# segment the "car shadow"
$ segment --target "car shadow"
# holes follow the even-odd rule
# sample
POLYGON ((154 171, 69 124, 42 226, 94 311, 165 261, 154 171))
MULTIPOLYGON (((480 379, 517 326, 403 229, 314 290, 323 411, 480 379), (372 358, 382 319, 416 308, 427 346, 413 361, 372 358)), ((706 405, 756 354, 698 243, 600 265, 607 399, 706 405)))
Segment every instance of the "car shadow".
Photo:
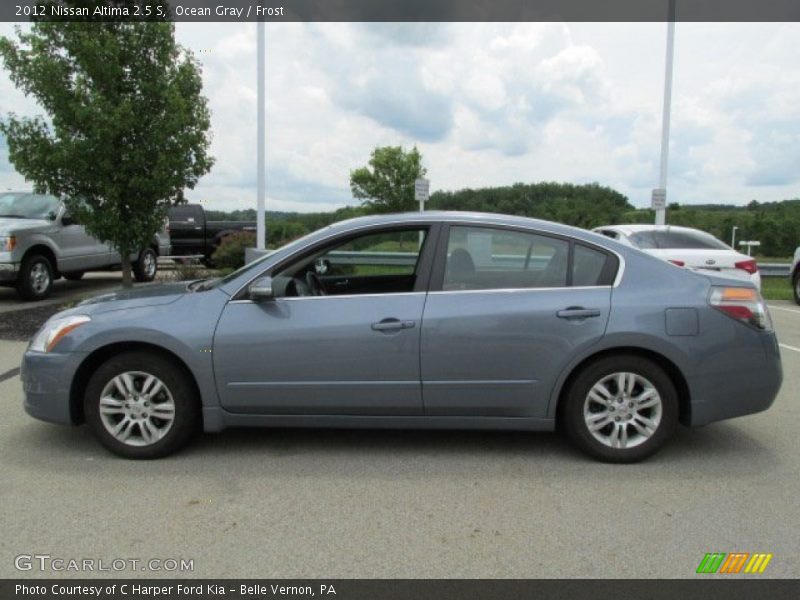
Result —
POLYGON ((117 478, 122 474, 174 477, 194 471, 199 475, 208 475, 212 464, 215 473, 231 478, 304 475, 325 478, 355 475, 366 480, 443 478, 448 479, 507 479, 511 472, 520 477, 556 477, 574 480, 606 473, 622 482, 643 479, 701 479, 719 476, 723 471, 726 477, 745 477, 777 468, 781 462, 774 449, 748 432, 745 425, 721 423, 694 430, 680 428, 675 438, 658 454, 646 461, 631 465, 616 465, 597 462, 574 449, 561 434, 544 432, 458 431, 442 430, 288 429, 251 428, 234 429, 215 434, 199 434, 190 446, 173 456, 156 461, 131 461, 115 457, 100 447, 86 427, 61 427, 33 422, 6 435, 6 461, 24 463, 28 469, 82 472, 91 467, 93 474, 117 478))

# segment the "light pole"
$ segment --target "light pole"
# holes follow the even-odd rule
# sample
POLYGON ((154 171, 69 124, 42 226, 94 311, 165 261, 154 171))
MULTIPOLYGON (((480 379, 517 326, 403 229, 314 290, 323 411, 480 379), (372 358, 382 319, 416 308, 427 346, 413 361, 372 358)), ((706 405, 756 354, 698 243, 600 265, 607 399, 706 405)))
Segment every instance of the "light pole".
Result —
POLYGON ((256 230, 257 238, 257 250, 265 250, 266 240, 265 205, 265 186, 266 182, 265 167, 265 62, 265 22, 260 20, 257 24, 257 226, 256 230))
POLYGON ((669 0, 665 74, 664 94, 662 120, 662 130, 659 189, 663 191, 664 198, 661 205, 655 208, 655 225, 664 225, 666 218, 666 195, 668 164, 671 107, 673 67, 676 0, 669 0))
POLYGON ((731 247, 735 249, 735 245, 736 231, 738 230, 738 226, 733 226, 732 228, 731 247))

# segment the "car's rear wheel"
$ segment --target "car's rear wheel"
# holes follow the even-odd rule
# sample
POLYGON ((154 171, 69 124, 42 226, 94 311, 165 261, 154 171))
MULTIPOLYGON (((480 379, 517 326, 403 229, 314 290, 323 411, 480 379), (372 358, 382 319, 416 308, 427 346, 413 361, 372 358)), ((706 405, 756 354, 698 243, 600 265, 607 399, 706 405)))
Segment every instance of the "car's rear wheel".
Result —
POLYGON ((142 352, 129 352, 111 358, 94 372, 87 385, 84 401, 86 421, 99 441, 109 450, 125 458, 146 459, 160 458, 176 451, 185 445, 199 428, 200 406, 195 389, 185 372, 165 358, 142 352))
POLYGON ((796 304, 800 305, 800 269, 793 275, 793 289, 794 299, 796 304))
POLYGON ((16 289, 19 295, 26 300, 41 300, 47 298, 50 294, 52 290, 54 275, 54 268, 50 261, 46 256, 39 254, 29 254, 23 258, 21 265, 16 289))
POLYGON ((153 280, 157 272, 157 256, 155 252, 152 248, 145 248, 140 252, 139 256, 134 265, 133 271, 135 279, 139 282, 149 282, 153 280))
POLYGON ((656 363, 638 356, 622 355, 605 357, 591 363, 580 372, 569 387, 559 416, 569 437, 580 449, 603 461, 624 463, 642 460, 658 451, 674 433, 677 426, 679 407, 676 389, 668 374, 656 363))

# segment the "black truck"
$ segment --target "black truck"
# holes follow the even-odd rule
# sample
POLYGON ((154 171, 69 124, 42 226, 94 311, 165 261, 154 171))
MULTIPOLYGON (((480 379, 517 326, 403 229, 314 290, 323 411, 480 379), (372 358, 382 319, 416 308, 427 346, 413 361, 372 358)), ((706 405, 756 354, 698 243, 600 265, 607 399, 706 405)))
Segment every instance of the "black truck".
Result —
POLYGON ((173 256, 201 256, 204 263, 209 263, 212 255, 220 243, 226 236, 239 231, 256 231, 256 221, 207 221, 204 208, 199 204, 183 204, 171 208, 169 214, 169 229, 173 256))

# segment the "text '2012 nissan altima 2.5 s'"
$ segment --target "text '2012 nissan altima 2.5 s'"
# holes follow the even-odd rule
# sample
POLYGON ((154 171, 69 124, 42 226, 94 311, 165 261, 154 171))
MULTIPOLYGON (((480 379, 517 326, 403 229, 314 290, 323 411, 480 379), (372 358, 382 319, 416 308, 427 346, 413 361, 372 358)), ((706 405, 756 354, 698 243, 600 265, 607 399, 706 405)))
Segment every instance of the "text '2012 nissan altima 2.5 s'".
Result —
POLYGON ((779 352, 767 307, 751 283, 682 269, 598 234, 545 221, 486 214, 432 212, 359 218, 330 226, 293 242, 223 278, 144 288, 99 296, 52 317, 33 338, 21 365, 26 410, 35 417, 56 423, 88 425, 105 448, 127 458, 157 458, 183 447, 196 431, 217 432, 232 426, 429 428, 551 430, 559 426, 578 447, 600 460, 630 463, 655 453, 673 434, 679 422, 692 427, 768 409, 783 381, 779 352))

